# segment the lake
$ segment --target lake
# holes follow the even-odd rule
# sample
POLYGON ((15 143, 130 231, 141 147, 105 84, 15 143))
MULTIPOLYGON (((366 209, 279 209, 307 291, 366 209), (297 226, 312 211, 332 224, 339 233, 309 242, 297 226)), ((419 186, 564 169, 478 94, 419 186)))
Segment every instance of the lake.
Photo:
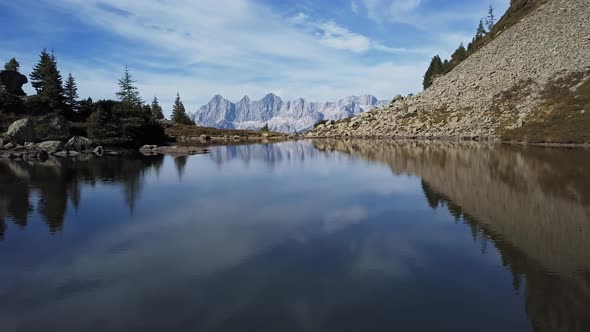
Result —
POLYGON ((213 147, 208 154, 174 158, 170 156, 88 157, 76 160, 50 160, 44 163, 0 160, 0 331, 22 331, 474 331, 590 331, 590 150, 566 149, 441 142, 349 141, 301 141, 270 144, 213 147))

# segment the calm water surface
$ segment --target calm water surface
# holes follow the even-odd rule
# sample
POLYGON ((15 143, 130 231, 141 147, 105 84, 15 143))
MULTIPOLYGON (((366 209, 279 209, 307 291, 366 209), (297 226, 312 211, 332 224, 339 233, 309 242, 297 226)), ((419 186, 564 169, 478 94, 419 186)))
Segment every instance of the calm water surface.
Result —
POLYGON ((582 150, 503 147, 464 144, 367 141, 340 142, 320 141, 212 148, 211 154, 177 158, 157 156, 129 158, 105 157, 85 160, 38 163, 0 161, 0 331, 406 331, 590 331, 590 151, 582 150))

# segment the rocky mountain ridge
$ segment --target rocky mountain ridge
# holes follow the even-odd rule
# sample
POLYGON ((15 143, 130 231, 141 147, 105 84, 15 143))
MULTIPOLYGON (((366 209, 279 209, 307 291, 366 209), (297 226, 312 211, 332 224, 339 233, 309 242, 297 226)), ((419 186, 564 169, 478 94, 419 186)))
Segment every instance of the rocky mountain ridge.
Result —
POLYGON ((580 132, 587 132, 590 125, 590 50, 590 1, 560 0, 521 0, 512 2, 511 10, 518 10, 525 3, 536 6, 515 25, 497 33, 492 40, 447 74, 436 79, 431 87, 416 96, 406 98, 398 97, 387 107, 334 123, 330 122, 311 131, 309 137, 394 137, 460 139, 503 139, 532 142, 581 143, 590 143, 590 137, 580 132))
POLYGON ((238 103, 233 103, 219 95, 214 96, 208 104, 201 107, 196 113, 195 120, 198 124, 203 126, 227 129, 259 129, 267 123, 270 130, 289 133, 302 131, 311 128, 316 123, 323 120, 341 120, 369 110, 375 107, 387 105, 389 101, 381 101, 372 95, 352 96, 336 102, 309 102, 302 98, 291 101, 284 101, 279 97, 271 93, 260 100, 252 100, 247 96, 243 97, 238 103))

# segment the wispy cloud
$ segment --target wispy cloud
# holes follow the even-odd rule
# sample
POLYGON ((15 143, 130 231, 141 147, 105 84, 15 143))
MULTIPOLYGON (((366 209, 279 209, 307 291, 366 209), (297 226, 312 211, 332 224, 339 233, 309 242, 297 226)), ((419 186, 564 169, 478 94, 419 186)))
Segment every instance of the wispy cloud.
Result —
POLYGON ((80 95, 96 98, 112 98, 116 87, 116 81, 126 63, 130 66, 145 98, 149 99, 156 93, 168 108, 178 90, 189 109, 195 109, 218 93, 235 100, 246 94, 257 98, 271 91, 287 99, 302 97, 315 100, 336 100, 348 95, 370 93, 382 99, 387 99, 398 93, 416 92, 420 86, 420 78, 433 52, 447 48, 447 36, 456 36, 464 31, 451 31, 440 37, 436 43, 417 43, 414 36, 404 36, 408 32, 388 31, 391 27, 373 29, 364 15, 387 22, 395 9, 394 20, 426 14, 422 10, 428 0, 417 1, 353 0, 344 17, 318 11, 316 6, 296 6, 262 0, 163 0, 147 3, 127 0, 22 0, 19 6, 0 3, 0 9, 14 13, 12 22, 0 22, 0 27, 21 25, 22 35, 0 40, 0 54, 12 54, 23 60, 23 71, 30 70, 40 49, 44 47, 55 47, 62 71, 72 71, 79 81, 80 95), (37 22, 42 22, 45 31, 25 30, 37 22), (54 28, 58 33, 50 34, 54 28))

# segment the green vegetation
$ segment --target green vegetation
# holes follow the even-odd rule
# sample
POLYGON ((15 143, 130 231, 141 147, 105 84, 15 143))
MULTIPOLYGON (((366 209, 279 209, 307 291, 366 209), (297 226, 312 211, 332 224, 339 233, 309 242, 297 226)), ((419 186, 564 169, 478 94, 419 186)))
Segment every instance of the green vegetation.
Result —
POLYGON ((65 105, 68 111, 68 112, 72 113, 76 111, 77 107, 77 100, 79 97, 77 91, 77 85, 75 80, 71 73, 69 73, 64 88, 65 101, 65 105))
POLYGON ((176 98, 173 106, 172 115, 171 119, 173 123, 183 125, 195 125, 195 122, 189 117, 181 100, 179 93, 177 93, 177 97, 176 98))
POLYGON ((45 100, 52 110, 58 113, 64 113, 64 102, 65 98, 61 75, 57 67, 57 60, 53 52, 50 55, 45 48, 41 53, 38 64, 34 68, 30 75, 31 83, 38 95, 45 100))
POLYGON ((439 55, 435 55, 432 60, 429 67, 424 76, 423 85, 424 89, 426 89, 431 85, 432 85, 433 80, 440 75, 444 74, 444 65, 439 55))
MULTIPOLYGON (((70 132, 64 136, 86 136, 93 140, 96 144, 108 146, 140 146, 146 144, 163 144, 168 138, 158 120, 165 118, 157 100, 151 105, 143 104, 139 91, 127 66, 122 77, 118 82, 119 90, 116 94, 118 100, 100 100, 95 102, 90 98, 83 100, 78 100, 78 86, 74 77, 70 72, 64 84, 58 67, 57 60, 54 53, 48 53, 45 49, 41 52, 38 63, 34 67, 30 75, 31 83, 37 94, 32 96, 22 98, 5 92, 0 93, 0 131, 4 132, 12 122, 23 117, 28 117, 39 120, 45 116, 53 114, 60 115, 70 132)), ((37 129, 39 138, 55 137, 53 125, 45 124, 38 124, 37 129)), ((19 70, 18 62, 14 58, 5 65, 6 70, 19 70)))
POLYGON ((18 72, 19 71, 20 65, 16 58, 12 58, 5 64, 4 69, 8 71, 14 71, 18 72))
POLYGON ((163 111, 156 96, 154 96, 154 98, 150 106, 153 118, 158 120, 163 119, 164 119, 164 116, 163 111))
POLYGON ((260 130, 260 131, 265 132, 269 132, 269 127, 267 123, 265 123, 265 124, 260 130))

